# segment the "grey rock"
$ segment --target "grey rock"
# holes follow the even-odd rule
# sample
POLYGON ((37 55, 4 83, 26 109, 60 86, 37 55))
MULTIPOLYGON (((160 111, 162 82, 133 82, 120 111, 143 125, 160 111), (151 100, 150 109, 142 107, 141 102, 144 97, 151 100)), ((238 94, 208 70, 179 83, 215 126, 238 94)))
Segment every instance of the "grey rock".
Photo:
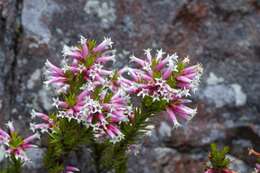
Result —
POLYGON ((165 138, 166 137, 170 137, 171 136, 172 128, 173 127, 171 127, 165 122, 161 122, 158 132, 159 132, 160 137, 165 138))
POLYGON ((51 33, 48 27, 48 23, 50 22, 52 14, 56 11, 60 9, 59 5, 54 1, 52 0, 39 0, 33 1, 29 0, 25 0, 23 1, 22 20, 22 24, 28 37, 34 37, 40 43, 49 43, 49 42, 51 38, 51 33))
POLYGON ((115 5, 113 1, 108 1, 92 0, 88 0, 85 5, 84 10, 88 15, 97 15, 100 21, 101 27, 106 28, 104 29, 111 27, 114 23, 116 20, 116 12, 115 5))
POLYGON ((203 89, 203 95, 202 93, 201 96, 202 98, 204 94, 204 96, 208 101, 210 103, 214 103, 217 108, 218 108, 222 107, 226 105, 231 106, 242 106, 246 104, 247 96, 242 90, 241 86, 238 84, 234 84, 228 85, 218 84, 220 85, 215 85, 207 86, 207 87, 203 89))
POLYGON ((32 149, 28 149, 26 152, 26 153, 28 157, 31 161, 26 164, 27 167, 31 169, 37 169, 42 167, 43 165, 43 157, 46 150, 45 149, 37 148, 30 148, 32 149))
POLYGON ((3 148, 1 146, 0 148, 0 164, 4 159, 5 157, 3 148))
POLYGON ((39 81, 39 80, 41 76, 42 71, 40 69, 36 69, 31 75, 29 80, 27 82, 27 88, 29 89, 33 89, 34 85, 35 87, 35 82, 39 81))
POLYGON ((231 160, 230 169, 231 169, 240 173, 247 173, 252 172, 252 169, 251 169, 242 161, 230 155, 227 157, 231 160))

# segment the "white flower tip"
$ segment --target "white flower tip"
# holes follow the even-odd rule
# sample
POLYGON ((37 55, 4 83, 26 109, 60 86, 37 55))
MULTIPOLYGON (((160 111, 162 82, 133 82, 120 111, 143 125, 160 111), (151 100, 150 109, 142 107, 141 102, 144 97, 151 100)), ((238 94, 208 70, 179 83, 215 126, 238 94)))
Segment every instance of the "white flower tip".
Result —
POLYGON ((112 47, 113 42, 112 42, 110 37, 104 37, 104 41, 111 49, 112 47))
POLYGON ((169 55, 168 54, 170 61, 177 62, 178 58, 179 58, 177 54, 178 53, 173 53, 175 54, 169 55))
POLYGON ((59 98, 54 98, 52 99, 53 101, 52 105, 56 107, 57 109, 59 106, 59 98))
POLYGON ((87 38, 83 37, 85 36, 80 35, 80 42, 81 44, 85 44, 87 42, 87 38))
POLYGON ((150 55, 152 49, 148 48, 146 49, 144 49, 144 53, 147 55, 150 55))
POLYGON ((36 111, 33 109, 32 108, 31 115, 31 119, 37 118, 36 117, 36 111))
POLYGON ((30 123, 30 130, 34 133, 36 130, 35 125, 37 124, 33 123, 30 123))
POLYGON ((48 89, 50 82, 48 80, 46 81, 44 81, 43 83, 48 89))
POLYGON ((177 121, 175 123, 174 121, 174 125, 173 128, 176 129, 182 127, 182 125, 177 121))
POLYGON ((165 53, 165 51, 164 53, 162 49, 160 49, 158 50, 157 51, 156 59, 157 61, 160 60, 165 53))
POLYGON ((165 55, 163 54, 167 53, 162 51, 164 50, 161 49, 157 50, 157 55, 165 55))
POLYGON ((116 56, 115 55, 111 55, 111 61, 114 62, 116 61, 116 56))
POLYGON ((198 64, 197 67, 199 73, 203 73, 203 68, 202 64, 198 64))
POLYGON ((193 111, 191 115, 189 120, 191 120, 197 113, 197 106, 193 111))
POLYGON ((62 54, 63 52, 63 56, 67 56, 67 55, 70 51, 70 47, 66 45, 64 45, 63 47, 62 54))
POLYGON ((51 64, 49 60, 47 59, 45 63, 45 66, 48 68, 50 65, 51 64))
POLYGON ((129 57, 130 61, 131 62, 132 62, 137 58, 134 54, 129 57))
POLYGON ((40 133, 37 132, 34 134, 36 139, 40 139, 40 133))
POLYGON ((12 131, 14 131, 14 128, 13 121, 8 121, 6 124, 7 127, 12 131))
POLYGON ((185 57, 182 62, 185 64, 188 64, 190 61, 189 57, 185 57))

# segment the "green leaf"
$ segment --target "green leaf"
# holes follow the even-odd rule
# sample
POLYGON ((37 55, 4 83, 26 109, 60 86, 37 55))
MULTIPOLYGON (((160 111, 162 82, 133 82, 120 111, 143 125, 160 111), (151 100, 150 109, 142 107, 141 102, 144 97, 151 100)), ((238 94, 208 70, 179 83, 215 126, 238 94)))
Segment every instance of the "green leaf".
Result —
POLYGON ((99 95, 101 92, 103 88, 102 86, 97 86, 99 87, 96 87, 92 94, 92 98, 95 100, 98 100, 99 96, 99 95))
POLYGON ((16 148, 20 146, 23 142, 23 138, 22 137, 17 134, 19 133, 13 132, 11 134, 11 139, 9 143, 10 147, 12 148, 16 148))
POLYGON ((65 102, 71 107, 73 107, 76 103, 77 102, 75 93, 69 92, 70 93, 66 96, 65 97, 65 102))
POLYGON ((212 167, 217 169, 226 168, 227 168, 230 162, 230 161, 227 157, 226 159, 226 155, 229 151, 230 150, 229 147, 224 147, 223 149, 219 150, 218 149, 216 144, 211 144, 210 163, 211 162, 212 167))
POLYGON ((171 75, 167 80, 167 84, 172 88, 176 88, 176 80, 174 75, 171 75))
POLYGON ((96 45, 96 41, 94 40, 88 40, 88 42, 87 42, 89 50, 92 50, 96 45))
POLYGON ((109 91, 108 91, 105 96, 104 101, 104 103, 108 103, 111 99, 113 95, 113 93, 109 91))
POLYGON ((85 63, 84 63, 87 68, 92 66, 94 63, 96 59, 96 56, 92 55, 90 55, 85 59, 85 63))
POLYGON ((179 72, 180 72, 185 68, 185 64, 181 62, 179 62, 177 66, 178 73, 179 72))

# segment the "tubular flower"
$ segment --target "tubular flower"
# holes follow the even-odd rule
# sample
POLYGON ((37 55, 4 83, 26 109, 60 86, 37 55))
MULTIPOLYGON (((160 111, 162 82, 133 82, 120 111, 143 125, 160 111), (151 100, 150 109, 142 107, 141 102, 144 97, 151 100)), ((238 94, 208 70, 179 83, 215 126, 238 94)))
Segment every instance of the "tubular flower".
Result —
POLYGON ((56 89, 57 87, 58 92, 65 91, 68 89, 69 85, 67 84, 67 80, 68 80, 65 73, 65 70, 58 67, 54 65, 49 61, 47 60, 45 64, 46 69, 45 74, 47 80, 44 82, 48 87, 51 83, 56 89))
POLYGON ((119 80, 122 85, 129 93, 136 94, 139 96, 152 98, 153 102, 158 101, 163 101, 167 103, 166 110, 168 114, 170 119, 176 127, 181 125, 177 120, 177 116, 181 118, 186 120, 190 120, 196 113, 196 109, 189 108, 186 104, 192 102, 184 97, 190 96, 190 89, 194 89, 198 84, 199 79, 201 75, 202 69, 200 65, 190 67, 186 67, 187 63, 187 59, 185 59, 181 62, 178 61, 178 57, 176 53, 171 55, 164 56, 165 53, 161 50, 158 50, 156 55, 154 58, 151 54, 151 50, 147 49, 145 52, 145 59, 141 59, 134 56, 130 57, 131 61, 135 63, 136 65, 141 67, 141 69, 126 67, 120 70, 119 73, 120 75, 119 80), (127 79, 123 74, 127 74, 131 79, 127 79))
POLYGON ((69 120, 73 119, 79 121, 77 122, 81 122, 82 121, 82 117, 81 113, 85 105, 86 99, 87 96, 88 98, 91 94, 99 84, 99 82, 94 82, 88 81, 90 82, 86 83, 80 88, 81 90, 79 94, 77 96, 71 95, 66 96, 64 100, 60 100, 59 98, 53 99, 54 102, 53 105, 60 110, 58 115, 57 116, 61 118, 68 118, 69 120))
MULTIPOLYGON (((202 66, 200 64, 192 66, 188 67, 187 67, 181 70, 176 78, 177 80, 177 87, 179 87, 183 89, 193 89, 191 90, 196 91, 199 84, 199 80, 203 71, 202 66)), ((184 59, 183 64, 185 64, 189 62, 188 58, 184 59)))
POLYGON ((255 171, 256 173, 260 172, 260 164, 258 163, 256 163, 255 171))
POLYGON ((65 171, 62 173, 73 173, 81 171, 76 167, 72 166, 66 166, 65 171))
POLYGON ((197 112, 196 109, 193 109, 185 105, 186 104, 191 102, 191 100, 185 99, 177 99, 169 104, 166 108, 166 112, 168 113, 170 119, 174 125, 176 127, 181 126, 177 119, 177 116, 181 118, 182 119, 190 121, 196 113, 197 112))
MULTIPOLYGON (((120 132, 119 128, 119 124, 123 122, 127 122, 129 118, 133 116, 133 112, 130 104, 130 98, 123 90, 119 88, 112 90, 108 87, 108 84, 100 85, 94 82, 90 82, 81 87, 82 90, 79 95, 73 98, 69 97, 63 101, 56 99, 54 100, 54 104, 59 110, 58 114, 57 116, 61 118, 68 118, 69 120, 73 119, 79 122, 82 122, 93 129, 96 137, 98 138, 102 137, 106 134, 110 138, 111 142, 116 142, 122 139, 124 135, 120 132)), ((111 81, 107 81, 107 83, 111 83, 111 81)))
POLYGON ((30 148, 34 148, 37 147, 36 145, 32 144, 32 141, 36 140, 34 139, 39 139, 40 137, 38 133, 36 133, 24 139, 21 138, 15 130, 14 125, 13 127, 13 122, 8 122, 7 124, 8 130, 9 128, 8 132, 3 131, 5 130, 0 129, 0 144, 3 145, 4 153, 6 157, 10 157, 12 156, 16 158, 17 160, 21 160, 23 162, 29 161, 29 159, 26 154, 25 151, 30 148))
POLYGON ((70 47, 65 45, 62 52, 63 52, 64 59, 62 65, 62 69, 54 65, 47 60, 45 64, 46 68, 45 74, 46 78, 45 84, 48 85, 52 84, 58 93, 66 93, 72 85, 73 86, 77 82, 77 78, 82 78, 86 81, 92 81, 99 82, 99 84, 103 84, 106 80, 105 81, 106 77, 112 74, 112 71, 106 70, 103 68, 103 64, 105 64, 110 61, 115 61, 115 56, 111 52, 110 48, 112 47, 112 43, 111 39, 107 38, 101 43, 97 47, 95 41, 91 40, 88 40, 82 36, 78 45, 74 47, 70 47))
POLYGON ((92 127, 95 134, 97 138, 103 137, 105 133, 109 137, 111 142, 117 142, 121 140, 124 136, 119 129, 119 124, 123 122, 128 122, 133 113, 132 108, 129 103, 130 99, 123 90, 119 90, 115 92, 106 87, 100 87, 95 89, 95 90, 84 97, 84 104, 79 114, 81 118, 88 126, 92 127), (98 90, 101 91, 97 94, 96 94, 98 90))
POLYGON ((47 115, 43 113, 37 112, 34 110, 32 110, 31 116, 32 114, 32 119, 35 119, 36 117, 42 120, 43 122, 38 124, 32 123, 30 125, 31 130, 34 132, 38 130, 40 130, 41 133, 48 132, 54 127, 54 121, 47 115))
POLYGON ((214 168, 206 170, 206 172, 204 173, 237 173, 235 171, 228 169, 212 169, 214 168))
POLYGON ((152 97, 154 100, 165 100, 170 101, 179 91, 169 85, 167 81, 170 77, 169 73, 170 74, 177 70, 177 60, 178 56, 176 54, 170 55, 164 58, 162 57, 165 53, 161 50, 158 50, 155 58, 153 58, 150 52, 151 50, 149 49, 145 51, 146 59, 140 59, 134 56, 130 57, 131 61, 136 63, 139 66, 141 66, 141 69, 137 69, 128 67, 123 68, 119 73, 121 74, 120 78, 121 82, 130 93, 134 93, 138 95, 143 97, 148 96, 152 97), (131 80, 127 79, 122 76, 126 72, 131 78, 131 80))
POLYGON ((101 83, 104 82, 104 76, 110 75, 113 71, 104 70, 102 64, 104 64, 108 62, 109 61, 113 61, 115 60, 115 56, 110 54, 111 51, 108 50, 113 47, 112 46, 113 43, 110 38, 105 38, 103 42, 96 46, 95 47, 95 42, 91 40, 89 41, 85 38, 82 35, 81 38, 79 46, 75 47, 71 47, 65 46, 63 50, 63 54, 66 58, 67 56, 72 58, 72 65, 70 66, 67 65, 69 69, 73 71, 74 73, 81 72, 83 73, 85 81, 86 80, 97 80, 101 82, 101 83))
MULTIPOLYGON (((85 39, 82 36, 79 45, 75 47, 71 47, 65 46, 63 50, 63 54, 65 58, 63 62, 63 67, 59 68, 55 66, 48 61, 46 63, 47 69, 47 75, 49 75, 49 80, 45 83, 56 83, 56 85, 60 86, 59 90, 65 91, 63 92, 57 92, 60 94, 57 98, 53 99, 53 105, 59 110, 57 116, 57 117, 62 118, 72 119, 78 121, 79 123, 83 123, 92 128, 97 138, 101 138, 107 135, 112 142, 116 142, 122 139, 124 136, 119 129, 119 124, 123 122, 127 122, 129 117, 133 116, 133 112, 129 102, 130 102, 129 98, 126 94, 120 87, 122 83, 117 81, 118 72, 106 70, 103 65, 109 61, 114 61, 114 55, 110 55, 112 43, 111 39, 106 38, 100 44, 96 45, 95 41, 85 39), (66 59, 66 57, 70 57, 70 59, 66 59)), ((43 131, 47 131, 53 126, 53 122, 41 113, 34 114, 39 117, 44 119, 44 124, 32 124, 32 129, 40 129, 43 131)))

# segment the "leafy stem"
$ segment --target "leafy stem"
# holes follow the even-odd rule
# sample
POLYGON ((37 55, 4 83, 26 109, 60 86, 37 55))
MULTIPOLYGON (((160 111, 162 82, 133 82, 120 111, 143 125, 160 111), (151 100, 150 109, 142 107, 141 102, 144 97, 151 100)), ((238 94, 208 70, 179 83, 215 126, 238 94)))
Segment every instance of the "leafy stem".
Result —
POLYGON ((5 169, 1 170, 0 169, 0 173, 21 173, 22 171, 22 164, 23 164, 21 160, 16 158, 14 155, 11 155, 8 161, 7 166, 5 169))
POLYGON ((125 173, 127 170, 127 165, 128 157, 126 151, 128 150, 128 146, 132 144, 134 144, 141 138, 138 138, 142 136, 150 129, 147 129, 147 126, 151 124, 150 119, 151 118, 158 113, 162 111, 165 107, 167 103, 168 102, 162 101, 156 101, 154 102, 151 97, 145 97, 142 102, 141 106, 135 109, 135 117, 131 120, 131 123, 122 124, 121 127, 122 132, 125 136, 124 139, 119 142, 115 144, 111 144, 111 143, 106 146, 106 154, 104 156, 103 160, 107 159, 107 158, 106 155, 111 155, 110 156, 109 165, 108 163, 107 167, 114 168, 116 173, 125 173))

